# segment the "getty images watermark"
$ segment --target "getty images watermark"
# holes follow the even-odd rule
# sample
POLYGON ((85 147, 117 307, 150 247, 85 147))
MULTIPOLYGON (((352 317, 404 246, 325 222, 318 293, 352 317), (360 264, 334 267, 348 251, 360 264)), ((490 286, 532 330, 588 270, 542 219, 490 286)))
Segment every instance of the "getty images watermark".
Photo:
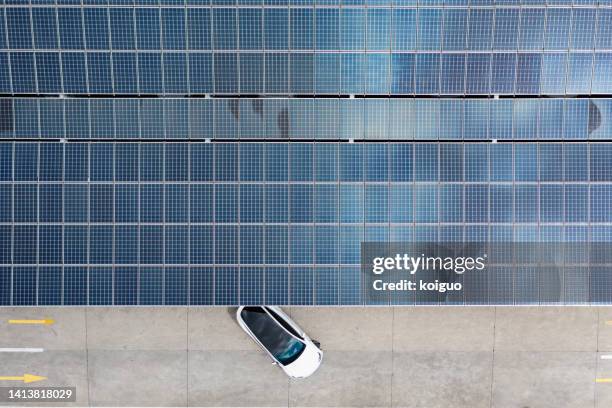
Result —
MULTIPOLYGON (((412 278, 420 271, 436 271, 453 272, 460 275, 468 271, 476 270, 481 271, 485 269, 486 265, 487 253, 477 257, 449 256, 426 256, 423 252, 418 256, 413 256, 407 253, 398 253, 393 256, 386 257, 382 256, 372 258, 372 274, 381 275, 386 272, 404 272, 412 278)), ((432 281, 421 279, 399 279, 398 281, 386 282, 382 279, 373 279, 372 284, 373 291, 400 291, 404 290, 413 291, 417 290, 424 291, 436 291, 442 293, 449 291, 462 291, 462 282, 440 282, 437 278, 432 281)))
POLYGON ((545 303, 550 304, 601 302, 612 303, 612 242, 433 242, 363 242, 361 246, 361 284, 363 300, 366 304, 525 304, 545 303))
POLYGON ((389 243, 363 242, 361 248, 362 285, 365 299, 367 303, 437 302, 453 294, 457 297, 464 289, 465 276, 469 274, 480 274, 486 270, 489 258, 487 245, 480 245, 453 243, 420 243, 405 242, 389 243))

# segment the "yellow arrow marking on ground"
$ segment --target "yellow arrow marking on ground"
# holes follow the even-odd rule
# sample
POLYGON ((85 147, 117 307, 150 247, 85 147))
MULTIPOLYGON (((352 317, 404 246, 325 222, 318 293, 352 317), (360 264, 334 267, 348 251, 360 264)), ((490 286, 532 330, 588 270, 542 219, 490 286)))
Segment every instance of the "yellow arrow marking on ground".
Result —
POLYGON ((25 319, 13 319, 8 321, 9 324, 31 325, 51 325, 55 323, 56 322, 52 319, 29 320, 25 319))
POLYGON ((23 383, 30 383, 45 380, 48 378, 46 377, 29 374, 25 374, 22 376, 0 376, 0 381, 23 381, 23 383))

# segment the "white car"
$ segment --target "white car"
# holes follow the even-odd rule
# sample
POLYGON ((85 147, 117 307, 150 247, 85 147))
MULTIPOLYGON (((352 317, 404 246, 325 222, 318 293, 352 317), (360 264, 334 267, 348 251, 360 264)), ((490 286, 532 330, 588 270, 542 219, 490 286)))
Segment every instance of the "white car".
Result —
POLYGON ((294 378, 304 378, 309 376, 317 370, 321 363, 323 354, 319 343, 310 339, 299 326, 288 317, 279 307, 271 306, 243 306, 238 308, 236 315, 239 324, 269 355, 272 359, 274 364, 280 366, 287 375, 294 378))

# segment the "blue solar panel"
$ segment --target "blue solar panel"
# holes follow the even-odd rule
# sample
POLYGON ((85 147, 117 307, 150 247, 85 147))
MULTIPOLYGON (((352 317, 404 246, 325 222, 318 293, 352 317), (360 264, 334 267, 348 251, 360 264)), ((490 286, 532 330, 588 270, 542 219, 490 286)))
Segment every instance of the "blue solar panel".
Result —
POLYGON ((284 267, 267 267, 265 270, 265 304, 289 304, 289 291, 288 287, 289 283, 288 274, 288 268, 284 267))
POLYGON ((86 267, 65 267, 63 274, 63 305, 83 305, 87 303, 87 276, 88 272, 86 267))
POLYGON ((264 289, 263 285, 264 279, 264 268, 260 267, 246 267, 240 269, 240 299, 238 303, 252 305, 264 304, 263 299, 264 289))
MULTIPOLYGON (((113 283, 112 278, 113 272, 111 267, 90 267, 89 272, 88 305, 109 305, 113 304, 113 283)), ((160 298, 153 302, 148 301, 149 297, 146 297, 146 291, 141 290, 141 304, 145 305, 162 303, 160 298)), ((148 275, 146 267, 140 270, 141 282, 146 282, 148 275)))

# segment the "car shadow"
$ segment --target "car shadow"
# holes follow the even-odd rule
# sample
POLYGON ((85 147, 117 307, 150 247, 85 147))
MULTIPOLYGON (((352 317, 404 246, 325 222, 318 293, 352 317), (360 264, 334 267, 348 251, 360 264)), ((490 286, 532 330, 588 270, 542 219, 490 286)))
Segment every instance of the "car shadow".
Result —
POLYGON ((228 307, 227 310, 227 312, 230 317, 233 321, 237 323, 236 317, 236 313, 238 309, 237 307, 228 307))

